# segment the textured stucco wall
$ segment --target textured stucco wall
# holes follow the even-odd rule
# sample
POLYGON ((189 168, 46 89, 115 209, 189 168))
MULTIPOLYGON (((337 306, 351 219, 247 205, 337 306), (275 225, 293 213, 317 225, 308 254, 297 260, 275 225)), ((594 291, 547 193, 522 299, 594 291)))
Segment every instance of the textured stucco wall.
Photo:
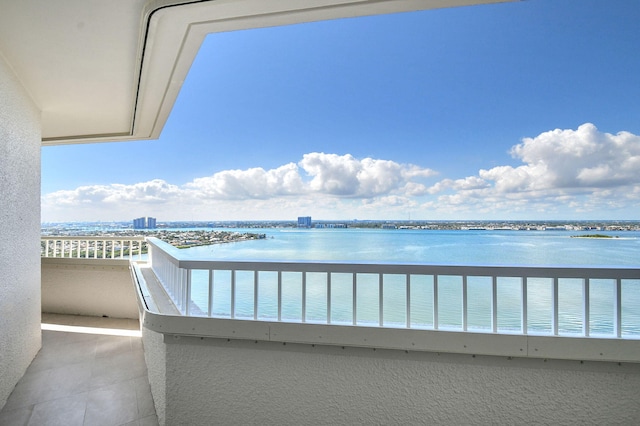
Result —
POLYGON ((40 126, 40 114, 0 52, 0 407, 4 406, 6 399, 41 346, 40 317, 40 151, 41 147, 40 126))
POLYGON ((523 359, 365 349, 255 342, 168 336, 166 340, 166 425, 200 425, 219 424, 272 425, 324 424, 329 425, 380 424, 640 424, 640 405, 637 401, 637 392, 640 387, 640 365, 590 362, 523 359))
POLYGON ((42 258, 42 312, 51 313, 138 319, 138 310, 135 292, 131 282, 131 277, 127 260, 50 259, 42 258))
POLYGON ((142 327, 142 336, 144 348, 145 360, 147 367, 148 375, 157 415, 160 425, 166 424, 166 346, 163 341, 164 337, 163 335, 142 327))

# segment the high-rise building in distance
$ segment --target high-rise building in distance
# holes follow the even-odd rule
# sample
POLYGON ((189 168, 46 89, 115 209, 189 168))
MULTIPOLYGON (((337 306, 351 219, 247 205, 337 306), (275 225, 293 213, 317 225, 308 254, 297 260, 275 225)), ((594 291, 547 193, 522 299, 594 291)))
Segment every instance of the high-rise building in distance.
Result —
POLYGON ((311 228, 312 226, 312 218, 309 216, 305 216, 307 217, 298 217, 298 228, 311 228))
POLYGON ((133 228, 136 229, 155 229, 156 227, 156 218, 152 217, 141 217, 133 220, 133 228))

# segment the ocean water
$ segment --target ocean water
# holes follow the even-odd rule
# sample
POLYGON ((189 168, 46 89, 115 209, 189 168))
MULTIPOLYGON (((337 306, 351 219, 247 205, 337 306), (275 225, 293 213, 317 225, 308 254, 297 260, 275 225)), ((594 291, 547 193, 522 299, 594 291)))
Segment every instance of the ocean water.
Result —
POLYGON ((614 237, 609 239, 571 238, 572 236, 590 234, 595 232, 565 231, 535 231, 393 230, 348 228, 343 229, 224 229, 220 230, 265 233, 267 239, 186 249, 190 257, 199 258, 231 259, 372 262, 420 264, 489 265, 583 265, 606 266, 640 266, 640 232, 633 231, 615 232, 597 232, 614 237))
MULTIPOLYGON (((229 231, 266 233, 266 239, 190 248, 183 253, 193 259, 237 260, 376 262, 387 263, 464 265, 518 265, 611 266, 640 267, 640 232, 597 232, 615 237, 606 239, 571 238, 588 232, 566 231, 473 231, 346 229, 225 229, 229 231)), ((609 335, 613 333, 614 297, 612 280, 592 280, 590 287, 590 329, 592 335, 609 335)), ((552 282, 548 279, 530 279, 528 283, 528 329, 530 333, 550 334, 552 329, 551 312, 552 282)), ((582 281, 565 279, 559 283, 559 329, 561 334, 576 335, 582 333, 582 281)), ((440 277, 438 284, 439 326, 443 329, 460 329, 462 325, 462 277, 440 277)), ((473 276, 468 283, 468 322, 470 330, 485 331, 491 329, 491 278, 473 276)), ((500 278, 498 282, 498 326, 500 332, 516 332, 520 330, 521 304, 520 279, 500 278)), ((411 328, 433 328, 433 277, 419 277, 411 286, 411 328)), ((403 277, 390 275, 384 278, 384 321, 386 326, 406 327, 406 293, 403 277)), ((378 276, 359 275, 357 283, 357 322, 361 325, 375 325, 378 321, 378 276)), ((640 339, 640 281, 623 280, 622 332, 624 337, 640 339)), ((332 275, 332 322, 350 325, 352 318, 351 275, 332 275)), ((321 323, 326 320, 326 281, 323 275, 307 274, 307 321, 321 323)), ((275 273, 260 272, 258 319, 271 320, 277 317, 277 277, 275 273)), ((287 273, 283 275, 283 315, 286 320, 301 321, 301 274, 287 273)), ((253 319, 253 273, 239 272, 236 278, 235 316, 239 318, 253 319)), ((230 271, 216 271, 213 310, 215 316, 226 317, 230 316, 230 271)), ((209 298, 207 271, 196 271, 192 277, 192 295, 195 306, 206 312, 209 298)))

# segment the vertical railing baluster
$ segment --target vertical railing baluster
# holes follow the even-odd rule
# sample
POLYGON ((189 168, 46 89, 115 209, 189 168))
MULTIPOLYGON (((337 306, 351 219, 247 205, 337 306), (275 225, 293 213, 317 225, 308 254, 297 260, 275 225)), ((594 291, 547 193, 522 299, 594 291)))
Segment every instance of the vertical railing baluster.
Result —
POLYGON ((231 302, 230 313, 231 319, 235 319, 235 312, 236 290, 236 271, 232 269, 231 274, 231 302))
POLYGON ((327 324, 331 324, 331 289, 332 291, 331 284, 331 272, 327 272, 326 275, 327 275, 327 279, 326 283, 327 289, 326 295, 327 299, 326 306, 327 304, 327 324))
POLYGON ((277 317, 278 321, 282 321, 282 271, 278 270, 277 274, 278 284, 278 290, 277 313, 277 317))
POLYGON ((185 300, 185 296, 184 275, 184 271, 181 269, 176 265, 174 268, 176 272, 177 281, 178 289, 178 297, 180 301, 181 311, 184 315, 184 310, 185 306, 184 302, 185 300))
POLYGON ((306 296, 307 290, 306 281, 307 275, 306 271, 303 271, 302 274, 301 281, 302 279, 301 286, 301 300, 302 305, 301 314, 301 319, 304 324, 306 321, 306 296))
POLYGON ((173 293, 178 305, 179 310, 182 311, 182 300, 179 271, 178 269, 170 265, 171 281, 173 285, 173 293))
POLYGON ((176 270, 173 265, 173 264, 169 262, 165 255, 163 257, 165 274, 167 278, 170 288, 172 296, 177 308, 180 309, 181 303, 178 291, 178 279, 176 274, 176 270))
POLYGON ((468 278, 465 273, 462 277, 462 328, 465 333, 468 329, 468 278))
POLYGON ((191 311, 190 307, 191 303, 191 289, 192 271, 191 269, 188 269, 184 270, 186 274, 185 308, 185 315, 189 316, 191 311))
POLYGON ((181 284, 181 280, 180 273, 179 269, 171 264, 169 264, 171 271, 173 280, 174 290, 174 294, 178 302, 179 308, 182 309, 182 303, 181 284))
POLYGON ((411 328, 411 278, 410 274, 406 274, 405 276, 406 290, 406 326, 407 328, 411 328))
POLYGON ((614 333, 617 338, 622 338, 622 280, 617 277, 614 290, 614 333))
POLYGON ((439 330, 439 317, 438 294, 438 275, 434 273, 433 278, 433 326, 434 330, 439 330))
POLYGON ((209 289, 208 296, 208 317, 211 317, 213 312, 214 294, 214 284, 213 280, 214 274, 212 269, 209 269, 208 274, 208 291, 209 289))
POLYGON ((559 303, 558 298, 559 286, 558 277, 553 277, 552 300, 552 329, 553 335, 557 336, 559 334, 558 315, 558 309, 559 303))
POLYGON ((590 280, 591 279, 587 278, 583 280, 583 320, 582 318, 583 324, 583 335, 588 338, 590 334, 590 280))
POLYGON ((352 316, 353 316, 352 320, 352 324, 355 325, 357 324, 357 275, 354 271, 352 274, 352 316))
POLYGON ((258 301, 259 293, 258 295, 259 289, 259 273, 256 269, 254 272, 254 291, 253 312, 254 310, 253 316, 254 320, 258 320, 258 301))
POLYGON ((168 263, 168 267, 170 268, 172 275, 174 287, 174 293, 179 305, 180 309, 182 309, 182 304, 181 281, 181 277, 179 269, 171 263, 168 263))
POLYGON ((498 327, 498 322, 497 291, 497 277, 494 273, 492 276, 492 291, 491 289, 492 297, 492 317, 491 321, 492 329, 492 333, 497 333, 498 327))
POLYGON ((379 273, 379 326, 383 328, 384 322, 384 275, 381 273, 379 273))
POLYGON ((521 309, 521 334, 528 334, 528 277, 521 277, 521 292, 522 296, 521 297, 522 302, 521 309))

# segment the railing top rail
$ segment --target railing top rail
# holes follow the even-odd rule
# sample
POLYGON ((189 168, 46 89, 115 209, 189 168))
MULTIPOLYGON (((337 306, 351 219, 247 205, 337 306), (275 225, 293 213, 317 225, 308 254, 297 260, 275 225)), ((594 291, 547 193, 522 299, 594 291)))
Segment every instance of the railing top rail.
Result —
POLYGON ((89 236, 80 235, 76 236, 41 236, 41 240, 62 241, 124 241, 145 241, 145 236, 141 235, 131 236, 89 236))
POLYGON ((350 262, 302 261, 216 260, 201 260, 189 259, 178 249, 154 237, 148 237, 147 241, 150 245, 162 250, 172 263, 182 269, 219 270, 272 271, 293 272, 319 272, 342 273, 405 274, 450 275, 517 277, 544 278, 576 278, 607 279, 617 278, 624 279, 640 279, 640 268, 619 266, 614 267, 585 265, 575 266, 549 266, 511 265, 507 266, 410 264, 350 262))

